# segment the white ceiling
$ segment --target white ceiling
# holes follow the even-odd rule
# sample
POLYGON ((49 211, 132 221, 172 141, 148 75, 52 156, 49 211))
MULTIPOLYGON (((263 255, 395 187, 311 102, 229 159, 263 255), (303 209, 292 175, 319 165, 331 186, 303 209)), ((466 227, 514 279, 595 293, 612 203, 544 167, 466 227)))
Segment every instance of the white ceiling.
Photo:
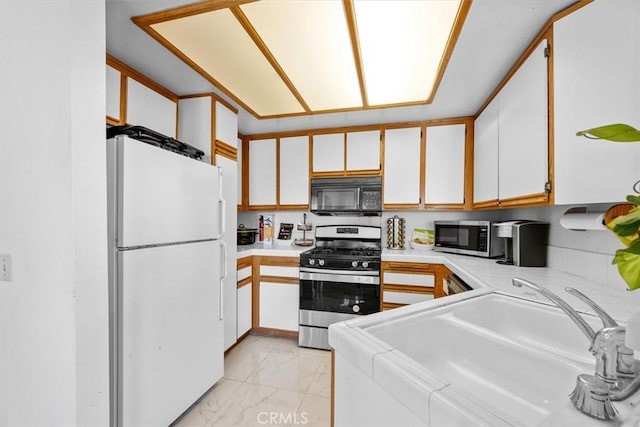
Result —
MULTIPOLYGON (((311 115, 287 118, 259 120, 240 108, 238 128, 241 133, 248 134, 279 131, 434 119, 473 115, 499 83, 526 47, 551 16, 576 2, 576 0, 474 0, 462 31, 433 103, 427 105, 311 115)), ((107 52, 177 94, 182 95, 206 92, 215 92, 223 96, 219 90, 131 22, 131 17, 142 15, 192 3, 192 0, 106 0, 106 24, 107 52)))

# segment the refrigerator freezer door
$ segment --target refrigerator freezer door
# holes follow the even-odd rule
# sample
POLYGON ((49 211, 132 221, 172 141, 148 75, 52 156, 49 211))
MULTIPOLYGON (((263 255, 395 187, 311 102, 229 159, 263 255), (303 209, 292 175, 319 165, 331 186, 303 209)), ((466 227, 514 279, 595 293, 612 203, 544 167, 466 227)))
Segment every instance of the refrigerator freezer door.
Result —
POLYGON ((115 177, 116 193, 117 237, 117 247, 130 247, 217 238, 222 234, 221 227, 223 222, 220 217, 221 205, 219 198, 219 171, 217 167, 176 154, 124 136, 119 136, 109 141, 109 148, 112 159, 109 163, 110 173, 115 173, 115 177))
POLYGON ((120 333, 117 387, 119 394, 119 425, 124 427, 165 426, 172 422, 223 376, 223 322, 219 319, 220 273, 217 260, 221 258, 219 241, 211 241, 189 244, 155 247, 118 252, 118 298, 120 302, 117 316, 120 333))

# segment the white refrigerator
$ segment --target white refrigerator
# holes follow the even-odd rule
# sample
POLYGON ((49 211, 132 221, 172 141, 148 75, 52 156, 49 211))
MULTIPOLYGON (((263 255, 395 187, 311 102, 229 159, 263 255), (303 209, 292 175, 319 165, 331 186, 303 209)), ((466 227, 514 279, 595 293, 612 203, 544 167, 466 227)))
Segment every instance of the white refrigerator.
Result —
POLYGON ((167 426, 177 418, 223 376, 223 288, 221 284, 226 274, 226 251, 221 238, 225 230, 224 201, 221 196, 220 168, 123 136, 107 140, 109 216, 110 317, 111 425, 122 427, 167 426))

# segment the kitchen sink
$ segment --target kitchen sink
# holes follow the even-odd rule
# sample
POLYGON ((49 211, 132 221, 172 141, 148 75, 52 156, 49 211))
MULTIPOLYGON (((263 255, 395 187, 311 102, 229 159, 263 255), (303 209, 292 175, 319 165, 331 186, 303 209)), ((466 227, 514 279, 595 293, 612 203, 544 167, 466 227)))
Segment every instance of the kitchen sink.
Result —
MULTIPOLYGON (((407 366, 419 366, 419 370, 446 386, 432 390, 433 395, 444 396, 446 388, 462 396, 464 400, 493 414, 508 424, 539 425, 560 425, 567 420, 590 425, 596 421, 573 408, 568 397, 574 388, 578 374, 594 374, 595 361, 589 350, 590 341, 564 313, 554 307, 496 293, 489 293, 456 302, 387 318, 383 321, 361 322, 357 327, 388 348, 402 360, 408 360, 407 366)), ((627 416, 639 399, 635 397, 614 404, 621 414, 627 416)), ((600 319, 594 316, 584 315, 587 322, 596 330, 603 328, 600 319)), ((450 406, 458 409, 464 405, 454 401, 450 406)), ((384 352, 376 357, 386 357, 384 352)))
MULTIPOLYGON (((493 294, 475 299, 472 304, 460 304, 455 310, 451 311, 451 315, 456 318, 493 332, 514 341, 542 349, 574 359, 579 359, 587 363, 593 364, 593 356, 589 351, 590 342, 565 313, 553 306, 546 305, 497 294, 493 294)), ((581 315, 595 331, 603 327, 602 322, 598 317, 590 315, 581 315)))
MULTIPOLYGON (((503 413, 517 420, 527 420, 527 424, 536 425, 544 421, 552 412, 565 404, 579 373, 593 371, 593 366, 581 358, 571 359, 551 352, 527 346, 498 333, 483 328, 445 313, 430 319, 426 330, 423 316, 416 316, 397 323, 374 326, 365 330, 424 367, 441 382, 453 385, 458 392, 475 400, 482 400, 483 406, 490 405, 495 413, 503 413), (425 339, 414 339, 420 335, 425 339)), ((572 330, 576 336, 580 333, 572 330)))

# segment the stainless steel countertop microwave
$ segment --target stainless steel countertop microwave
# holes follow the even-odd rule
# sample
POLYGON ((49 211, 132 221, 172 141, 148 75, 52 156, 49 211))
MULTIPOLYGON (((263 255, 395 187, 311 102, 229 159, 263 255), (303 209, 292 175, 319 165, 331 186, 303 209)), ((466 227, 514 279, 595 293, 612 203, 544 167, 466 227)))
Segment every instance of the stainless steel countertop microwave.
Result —
POLYGON ((492 226, 493 222, 482 220, 478 221, 464 220, 456 221, 434 221, 435 232, 434 241, 434 250, 438 251, 492 258, 504 255, 504 240, 497 237, 497 228, 492 226))
POLYGON ((382 208, 382 179, 379 175, 374 177, 350 177, 328 178, 311 178, 311 212, 321 215, 349 215, 380 216, 382 208))

